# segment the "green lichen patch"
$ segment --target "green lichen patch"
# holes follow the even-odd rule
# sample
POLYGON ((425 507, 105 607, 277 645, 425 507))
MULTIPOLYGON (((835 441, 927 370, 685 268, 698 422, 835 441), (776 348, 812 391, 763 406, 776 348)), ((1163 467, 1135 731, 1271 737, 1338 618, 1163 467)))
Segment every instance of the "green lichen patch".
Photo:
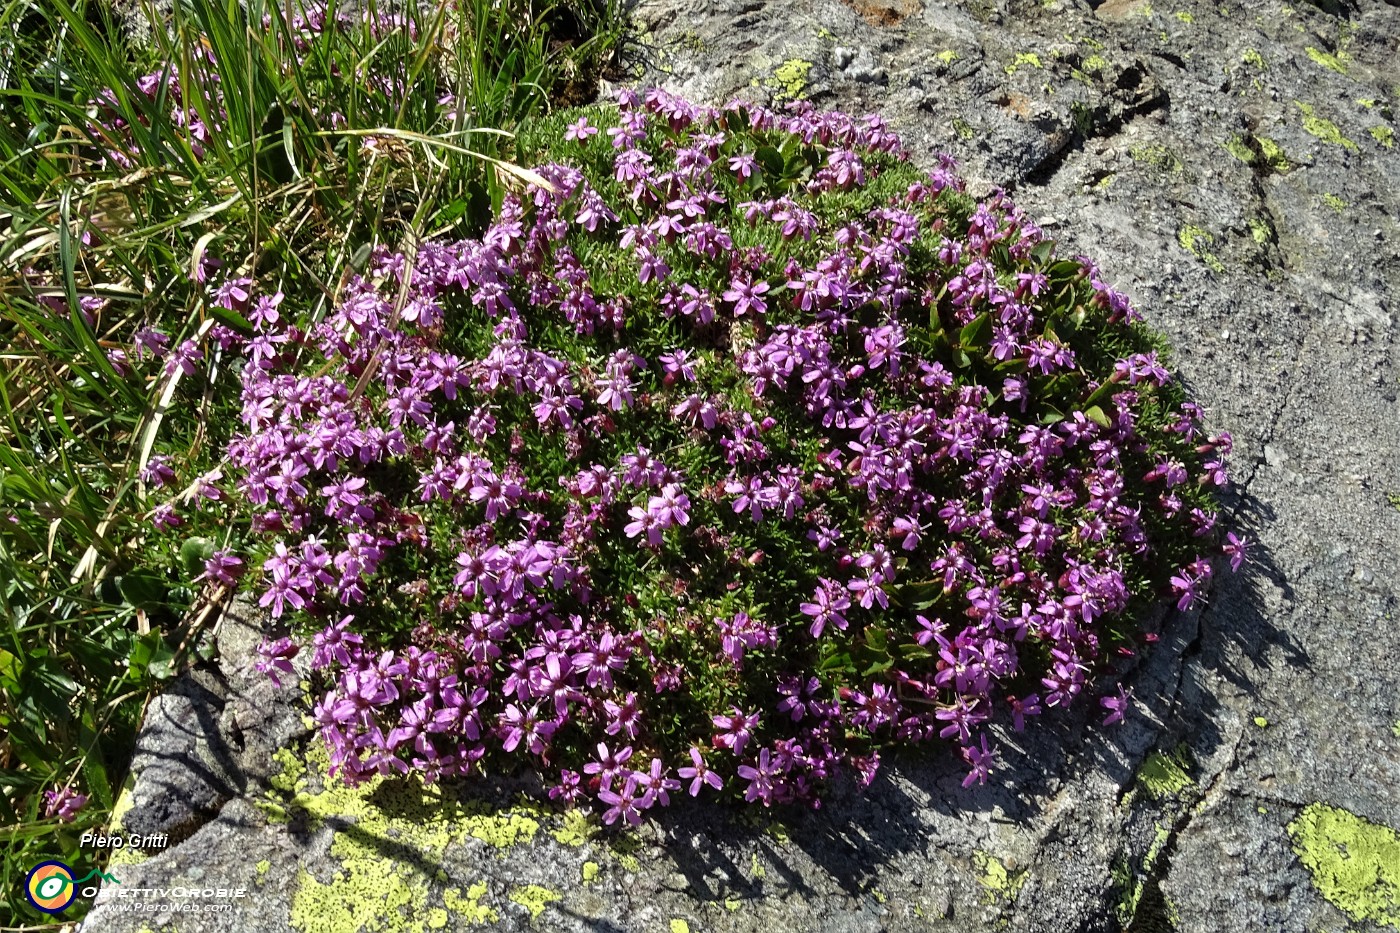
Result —
POLYGON ((534 839, 547 815, 543 809, 527 802, 497 808, 481 800, 460 800, 440 786, 425 786, 417 778, 375 778, 355 788, 327 774, 325 748, 315 744, 308 755, 310 767, 290 752, 270 801, 284 820, 294 813, 316 827, 332 823, 338 827, 329 848, 336 870, 326 882, 302 868, 291 904, 291 926, 308 933, 375 933, 423 933, 440 914, 458 914, 472 924, 495 922, 496 910, 480 902, 488 891, 484 882, 472 886, 464 897, 456 887, 442 893, 442 909, 431 903, 435 882, 446 879, 436 868, 448 846, 476 840, 504 855, 506 850, 534 839), (394 853, 412 853, 412 858, 396 857, 394 853))
POLYGON ((1180 21, 1188 25, 1193 24, 1195 19, 1193 14, 1188 11, 1181 10, 1173 13, 1174 17, 1180 21))
POLYGON ((1004 70, 1006 74, 1012 75, 1024 67, 1029 66, 1040 70, 1044 67, 1040 58, 1037 53, 1024 53, 1017 54, 1013 62, 1005 66, 1004 70))
POLYGON ((562 895, 542 886, 532 884, 513 889, 508 896, 511 901, 524 907, 529 911, 532 920, 538 919, 551 903, 562 899, 562 895))
POLYGON ((1315 885, 1324 898, 1358 922, 1371 922, 1400 930, 1400 835, 1392 828, 1374 823, 1340 808, 1316 803, 1306 807, 1288 827, 1294 851, 1311 874, 1315 885))
POLYGON ((1330 192, 1326 192, 1321 195, 1322 202, 1338 214, 1343 213, 1348 205, 1340 197, 1330 192))
POLYGON ((582 864, 581 871, 581 875, 582 881, 586 884, 590 883, 597 879, 601 870, 599 863, 592 861, 586 861, 582 864))
POLYGON ((625 870, 635 873, 640 871, 641 866, 637 854, 643 849, 643 843, 639 835, 634 832, 628 831, 619 834, 608 840, 608 845, 618 862, 625 870))
MULTIPOLYGON (((1214 237, 1202 228, 1192 225, 1188 225, 1181 228, 1178 232, 1178 242, 1186 250, 1194 255, 1204 263, 1213 271, 1219 274, 1224 272, 1224 265, 1211 250, 1214 243, 1214 237)), ((1153 760, 1149 757, 1149 763, 1153 760)))
POLYGON ((690 928, 689 924, 686 920, 679 918, 672 918, 669 925, 670 929, 670 933, 690 933, 690 928))
POLYGON ((1184 172, 1185 166, 1179 156, 1169 147, 1159 144, 1146 144, 1139 146, 1131 147, 1128 152, 1132 160, 1170 174, 1178 174, 1184 172))
POLYGON ((1270 242, 1273 237, 1273 230, 1267 221, 1259 218, 1253 218, 1248 221, 1248 225, 1251 237, 1257 245, 1262 246, 1270 242))
POLYGON ((1386 148, 1391 149, 1395 148, 1395 132, 1390 126, 1375 126, 1368 129, 1369 134, 1382 145, 1386 148))
POLYGON ((951 49, 946 49, 941 51, 934 56, 935 60, 946 66, 950 65, 954 62, 960 59, 959 53, 951 49))
POLYGON ((1293 101, 1303 114, 1303 127, 1306 132, 1328 144, 1337 145, 1354 152, 1359 148, 1355 142, 1344 136, 1338 126, 1334 123, 1316 115, 1315 109, 1311 105, 1301 101, 1293 101))
POLYGON ((1158 800, 1175 796, 1194 786, 1194 782, 1186 771, 1187 764, 1184 756, 1179 749, 1176 753, 1154 753, 1145 760, 1138 773, 1139 784, 1149 795, 1158 800))
POLYGON ((1266 729, 1269 725, 1269 721, 1264 716, 1257 716, 1253 718, 1254 725, 1261 729, 1266 729))
POLYGON ((979 850, 973 853, 973 859, 978 881, 985 891, 985 902, 990 904, 1000 901, 1010 902, 1015 900, 1025 881, 1027 873, 1025 869, 1010 871, 1002 860, 991 854, 979 850))
POLYGON ((484 882, 479 882, 470 886, 464 896, 458 888, 449 888, 443 891, 444 906, 453 913, 463 918, 471 925, 485 925, 495 923, 500 919, 498 913, 488 905, 481 903, 488 892, 488 885, 484 882))
POLYGON ((288 748, 282 748, 273 753, 273 761, 281 766, 282 770, 270 777, 269 784, 275 790, 289 793, 293 793, 306 783, 307 768, 305 762, 295 752, 288 748))
POLYGON ((579 809, 571 809, 562 816, 562 824, 550 830, 550 835, 562 845, 578 848, 582 846, 601 830, 596 818, 590 812, 579 809))
POLYGON ((1308 45, 1306 52, 1309 58, 1316 63, 1327 69, 1343 75, 1348 73, 1347 63, 1352 59, 1346 52, 1339 50, 1335 55, 1308 45))
POLYGON ((1253 167, 1281 174, 1288 172, 1293 167, 1280 145, 1274 140, 1266 136, 1250 135, 1236 135, 1221 145, 1224 149, 1237 159, 1253 167))
POLYGON ((1239 160, 1248 164, 1253 164, 1257 157, 1256 153, 1250 147, 1245 139, 1240 136, 1234 136, 1229 140, 1222 144, 1226 151, 1239 160))
POLYGON ((975 135, 973 128, 967 121, 960 117, 954 117, 952 121, 952 127, 957 136, 964 141, 970 141, 975 135))
POLYGON ((1281 145, 1271 138, 1260 135, 1254 137, 1265 165, 1274 171, 1282 174, 1290 171, 1293 167, 1281 145))
POLYGON ((1253 48, 1246 48, 1242 56, 1242 61, 1247 64, 1261 71, 1267 70, 1268 66, 1266 61, 1258 50, 1253 48))
POLYGON ((810 61, 794 58, 785 61, 774 69, 772 74, 765 84, 777 100, 792 100, 799 99, 808 86, 808 80, 814 64, 810 61))

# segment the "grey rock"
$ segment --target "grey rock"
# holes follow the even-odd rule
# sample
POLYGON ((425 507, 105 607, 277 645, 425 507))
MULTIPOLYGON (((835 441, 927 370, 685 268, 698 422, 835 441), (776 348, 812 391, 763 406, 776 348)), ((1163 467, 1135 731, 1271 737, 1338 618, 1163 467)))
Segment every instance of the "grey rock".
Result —
POLYGON ((236 598, 221 616, 217 637, 221 661, 218 665, 198 667, 180 676, 166 692, 153 699, 146 713, 131 766, 133 780, 129 809, 121 817, 123 831, 138 834, 166 833, 179 841, 217 814, 221 806, 232 798, 257 791, 278 767, 273 757, 277 749, 293 747, 309 733, 300 712, 270 679, 252 669, 255 648, 263 636, 264 615, 245 598, 236 598))

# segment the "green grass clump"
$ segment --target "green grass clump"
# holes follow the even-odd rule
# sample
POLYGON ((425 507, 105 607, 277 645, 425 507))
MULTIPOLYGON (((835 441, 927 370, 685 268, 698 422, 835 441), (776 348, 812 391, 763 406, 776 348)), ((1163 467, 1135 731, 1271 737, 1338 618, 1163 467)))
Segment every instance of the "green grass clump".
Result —
MULTIPOLYGON (((33 863, 58 857, 85 874, 93 852, 76 847, 80 832, 107 824, 146 699, 184 665, 213 651, 208 626, 232 588, 204 576, 205 560, 246 533, 235 512, 208 501, 239 405, 218 335, 250 329, 230 281, 264 282, 314 320, 374 245, 401 243, 422 231, 479 227, 516 177, 508 128, 557 104, 586 100, 621 48, 624 22, 619 4, 605 0, 466 2, 392 12, 374 5, 324 9, 253 2, 180 2, 165 16, 148 7, 149 41, 134 43, 104 2, 11 3, 0 17, 0 42, 0 520, 0 612, 9 622, 0 638, 0 865, 6 878, 22 881, 33 863), (133 332, 160 335, 145 353, 128 342, 133 332)), ((35 921, 20 884, 7 884, 0 897, 4 915, 35 921)), ((78 900, 63 917, 80 917, 86 903, 78 900)))

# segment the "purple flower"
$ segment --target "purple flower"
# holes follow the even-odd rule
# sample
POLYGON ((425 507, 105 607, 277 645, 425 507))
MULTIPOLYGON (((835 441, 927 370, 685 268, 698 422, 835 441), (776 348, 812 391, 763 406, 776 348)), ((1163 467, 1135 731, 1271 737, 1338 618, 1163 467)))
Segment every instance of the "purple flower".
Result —
POLYGON ((625 778, 621 789, 617 791, 611 789, 611 776, 604 779, 603 785, 598 794, 598 799, 609 806, 603 814, 604 824, 611 825, 621 818, 633 826, 639 826, 642 820, 641 808, 651 805, 639 794, 635 777, 629 773, 625 778))
POLYGON ((980 736, 980 749, 975 746, 967 746, 962 751, 964 758, 970 766, 969 772, 962 782, 963 788, 968 788, 974 783, 985 785, 987 779, 998 758, 998 750, 989 747, 985 733, 980 736))
POLYGON ((731 713, 712 716, 712 723, 719 731, 714 737, 715 747, 726 748, 736 755, 742 755, 744 748, 752 737, 752 733, 759 723, 760 717, 757 713, 745 715, 738 707, 731 707, 731 713))
POLYGON ((682 348, 662 354, 658 359, 663 369, 663 383, 668 386, 672 385, 678 377, 688 382, 694 382, 696 378, 691 352, 682 348))
POLYGON ((605 784, 627 769, 623 767, 633 754, 632 746, 626 746, 615 753, 609 751, 608 746, 604 743, 598 743, 597 748, 597 760, 589 762, 583 768, 585 774, 591 774, 598 775, 600 781, 605 784))
POLYGON ((590 125, 586 117, 581 117, 575 122, 567 127, 564 135, 565 139, 571 141, 586 142, 588 138, 598 133, 598 129, 590 125))
POLYGON ((243 561, 231 552, 225 549, 219 549, 214 551, 204 563, 204 572, 195 580, 210 579, 222 586, 233 588, 245 570, 243 561))
POLYGON ((1226 543, 1222 546, 1222 550, 1230 559, 1231 572, 1238 572, 1240 568, 1248 558, 1248 552, 1254 543, 1244 536, 1238 536, 1233 532, 1228 532, 1226 536, 1226 543))
POLYGON ((249 289, 252 285, 252 279, 245 277, 235 277, 224 280, 214 292, 213 299, 215 304, 229 310, 238 310, 245 307, 250 298, 250 293, 249 289))
POLYGON ((136 332, 133 338, 137 360, 142 360, 149 356, 156 359, 162 358, 166 353, 170 339, 168 335, 150 328, 142 328, 136 332))
POLYGON ((1192 608, 1201 595, 1195 590, 1201 581, 1190 574, 1188 570, 1184 569, 1169 577, 1174 596, 1178 597, 1177 608, 1181 611, 1186 611, 1192 608))
POLYGON ((844 588, 836 581, 826 578, 820 578, 818 587, 813 596, 813 602, 801 604, 800 611, 813 619, 809 631, 813 638, 819 638, 826 627, 832 625, 843 632, 847 627, 848 623, 843 613, 850 608, 851 602, 844 588))
POLYGON ((692 765, 679 768, 677 772, 680 778, 691 780, 689 794, 693 797, 697 797, 702 787, 707 785, 716 790, 722 789, 723 782, 720 776, 709 768, 705 762, 702 753, 698 747, 692 746, 689 751, 692 765))
POLYGON ((249 314, 249 318, 256 328, 261 331, 272 327, 277 324, 280 318, 279 306, 284 299, 284 294, 279 290, 271 295, 263 295, 258 298, 249 314))
POLYGON ((677 789, 681 786, 680 782, 667 776, 668 770, 659 758, 652 758, 648 772, 633 771, 632 775, 643 794, 646 808, 658 802, 663 806, 669 806, 669 791, 677 789))
POLYGON ((1108 711, 1103 723, 1105 725, 1111 725, 1123 721, 1129 705, 1129 698, 1123 687, 1119 686, 1115 694, 1102 697, 1099 702, 1102 707, 1108 711))
POLYGON ((742 317, 749 313, 762 314, 767 311, 767 303, 760 297, 769 291, 769 287, 766 281, 753 281, 746 275, 740 275, 732 280, 729 288, 723 292, 722 297, 733 304, 733 311, 736 317, 742 317))
POLYGON ((204 358, 204 353, 192 339, 183 341, 170 356, 166 361, 164 371, 167 376, 173 376, 177 369, 187 376, 194 375, 196 371, 196 363, 204 358))
POLYGON ((760 750, 756 766, 742 765, 736 769, 737 776, 750 782, 745 792, 745 800, 749 802, 760 801, 766 806, 772 803, 775 790, 775 781, 783 772, 773 764, 771 752, 767 747, 760 750))
POLYGON ((259 659, 254 663, 255 670, 268 675, 275 685, 282 687, 277 671, 290 676, 295 673, 291 661, 301 650, 290 638, 284 637, 273 640, 263 637, 256 650, 259 659))
POLYGON ((71 823, 77 815, 87 804, 90 796, 77 793, 71 786, 66 785, 55 790, 51 789, 44 792, 45 808, 45 817, 56 817, 65 823, 71 823))
POLYGON ((358 653, 362 640, 360 636, 348 630, 349 624, 354 621, 354 615, 346 615, 337 622, 316 633, 313 638, 314 652, 311 663, 313 669, 322 669, 334 662, 344 667, 348 667, 354 662, 354 653, 358 653))
POLYGON ((157 455, 150 458, 147 463, 140 471, 140 477, 143 482, 157 488, 168 486, 174 483, 176 479, 176 474, 170 466, 167 457, 157 455))
POLYGON ((165 503, 152 510, 149 519, 154 527, 160 530, 170 530, 181 526, 185 523, 183 518, 178 513, 173 504, 165 503))
POLYGON ((626 695, 621 703, 610 700, 603 701, 603 707, 607 715, 607 724, 604 731, 611 736, 624 731, 628 739, 635 739, 640 726, 640 708, 638 696, 634 691, 626 695))

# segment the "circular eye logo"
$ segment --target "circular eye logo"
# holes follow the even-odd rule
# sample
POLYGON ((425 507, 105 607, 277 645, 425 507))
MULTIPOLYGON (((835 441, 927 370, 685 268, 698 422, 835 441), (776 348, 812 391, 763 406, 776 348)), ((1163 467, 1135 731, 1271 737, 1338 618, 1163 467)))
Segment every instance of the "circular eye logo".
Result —
POLYGON ((59 913, 70 905, 75 898, 77 890, 71 869, 64 863, 57 861, 47 861, 35 866, 30 872, 26 881, 26 894, 31 904, 40 911, 52 914, 59 913))

